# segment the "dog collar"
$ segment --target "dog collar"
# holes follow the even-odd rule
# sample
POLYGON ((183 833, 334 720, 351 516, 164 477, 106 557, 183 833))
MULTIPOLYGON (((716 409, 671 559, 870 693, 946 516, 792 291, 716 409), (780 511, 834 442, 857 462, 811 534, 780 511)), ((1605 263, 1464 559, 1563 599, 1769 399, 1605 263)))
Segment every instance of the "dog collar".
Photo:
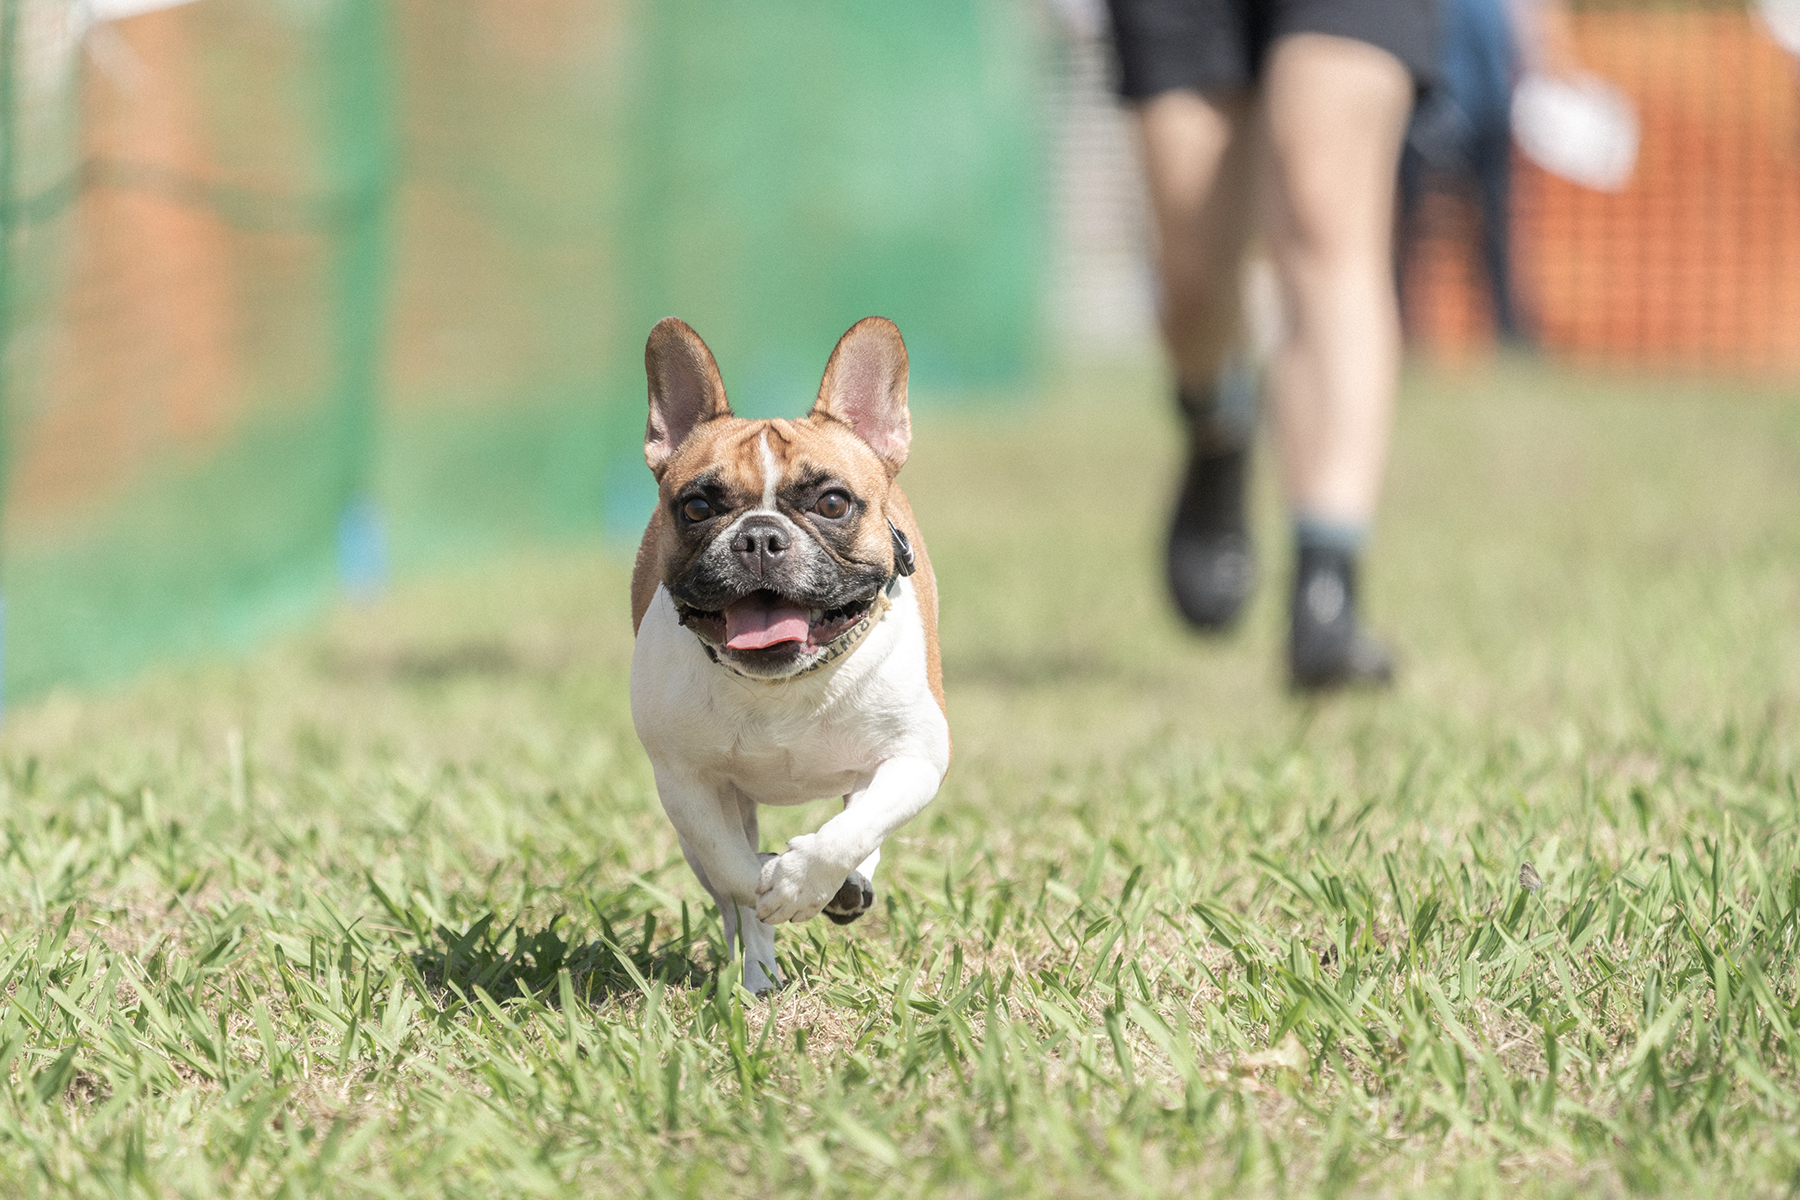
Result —
POLYGON ((814 662, 787 679, 797 679, 818 671, 847 655, 861 643, 885 615, 890 606, 890 597, 897 588, 897 575, 875 598, 870 607, 857 622, 826 644, 814 662))
POLYGON ((887 589, 891 591, 895 585, 898 577, 912 575, 916 569, 916 557, 907 537, 889 517, 888 521, 895 562, 895 575, 890 577, 887 589))

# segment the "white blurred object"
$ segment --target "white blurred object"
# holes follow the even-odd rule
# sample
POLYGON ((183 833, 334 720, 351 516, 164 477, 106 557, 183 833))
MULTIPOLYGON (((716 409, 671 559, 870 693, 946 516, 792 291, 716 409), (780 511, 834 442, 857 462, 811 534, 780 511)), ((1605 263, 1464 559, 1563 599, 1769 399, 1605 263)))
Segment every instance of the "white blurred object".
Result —
POLYGON ((1792 55, 1800 56, 1800 0, 1757 0, 1756 7, 1757 13, 1772 38, 1792 55))
POLYGON ((190 4, 196 0, 72 0, 68 7, 70 29, 85 45, 91 59, 105 77, 126 94, 133 94, 145 75, 144 65, 112 23, 126 18, 190 4))
POLYGON ((1622 190, 1634 170, 1639 144, 1639 130, 1636 112, 1626 95, 1608 81, 1592 75, 1556 76, 1529 73, 1515 88, 1511 111, 1513 134, 1523 152, 1545 170, 1586 187, 1608 192, 1622 190))
POLYGON ((171 8, 194 2, 194 0, 78 0, 79 7, 84 10, 88 22, 94 24, 117 20, 143 13, 171 8))
POLYGON ((1079 41, 1090 41, 1099 39, 1108 32, 1109 20, 1104 0, 1047 0, 1047 5, 1067 35, 1079 41))

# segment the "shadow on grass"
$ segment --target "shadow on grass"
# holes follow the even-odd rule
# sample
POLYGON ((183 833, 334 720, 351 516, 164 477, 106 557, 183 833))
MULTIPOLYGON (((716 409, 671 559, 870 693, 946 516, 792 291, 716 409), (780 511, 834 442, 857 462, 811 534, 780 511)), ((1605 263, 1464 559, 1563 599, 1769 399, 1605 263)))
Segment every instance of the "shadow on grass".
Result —
POLYGON ((500 641, 480 640, 435 647, 404 647, 381 650, 335 650, 319 653, 315 665, 320 675, 342 682, 390 682, 406 685, 431 685, 467 679, 498 679, 520 677, 549 677, 559 672, 564 665, 560 660, 530 656, 500 641))
POLYGON ((410 958, 427 982, 437 986, 451 985, 466 996, 478 987, 496 1001, 529 995, 555 1007, 561 1000, 557 977, 566 968, 576 995, 590 1002, 641 991, 644 984, 657 981, 673 987, 696 987, 712 975, 695 957, 704 944, 678 938, 659 947, 652 946, 653 925, 637 947, 625 947, 609 928, 603 936, 576 943, 564 939, 555 929, 564 917, 554 917, 548 926, 534 933, 510 924, 496 933, 491 912, 460 935, 440 924, 434 931, 436 944, 415 952, 410 958))

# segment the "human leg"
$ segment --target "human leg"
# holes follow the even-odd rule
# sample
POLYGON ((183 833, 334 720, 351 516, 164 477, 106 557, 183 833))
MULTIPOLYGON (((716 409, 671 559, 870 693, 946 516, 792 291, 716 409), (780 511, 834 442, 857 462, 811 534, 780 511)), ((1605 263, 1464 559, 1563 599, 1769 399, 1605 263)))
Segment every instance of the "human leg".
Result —
POLYGON ((1254 218, 1253 173, 1255 151, 1251 99, 1247 93, 1205 95, 1184 89, 1165 92, 1143 103, 1136 114, 1150 199, 1156 225, 1162 332, 1180 387, 1204 391, 1212 387, 1220 367, 1241 336, 1240 274, 1245 244, 1254 218))
POLYGON ((1511 169, 1512 147, 1510 126, 1485 130, 1476 138, 1472 158, 1480 202, 1482 251, 1492 293, 1497 333, 1504 344, 1517 348, 1529 348, 1533 342, 1532 332, 1520 308, 1511 261, 1510 217, 1511 209, 1511 169))
POLYGON ((1387 52, 1351 39, 1300 33, 1280 40, 1271 51, 1266 87, 1272 170, 1270 237, 1286 307, 1288 335, 1276 357, 1271 384, 1287 500, 1297 513, 1349 525, 1367 525, 1374 513, 1387 451, 1400 351, 1396 296, 1390 268, 1396 167, 1413 88, 1404 67, 1387 52))
POLYGON ((1271 385, 1284 488, 1299 540, 1290 664, 1297 687, 1386 680, 1388 657, 1357 625, 1355 605, 1355 555, 1375 512, 1389 442, 1401 338, 1391 260, 1396 169, 1414 90, 1412 75, 1396 56, 1361 40, 1298 32, 1275 41, 1263 77, 1271 172, 1269 234, 1286 308, 1287 332, 1273 365, 1271 385))
POLYGON ((1214 631, 1231 625, 1252 588, 1254 576, 1245 509, 1246 478, 1255 406, 1254 385, 1230 360, 1243 341, 1241 303, 1243 256, 1254 218, 1255 132, 1252 101, 1242 92, 1209 94, 1182 88, 1161 93, 1142 104, 1137 117, 1157 234, 1162 332, 1176 376, 1178 401, 1189 426, 1190 451, 1167 547, 1169 583, 1178 607, 1195 627, 1214 631))

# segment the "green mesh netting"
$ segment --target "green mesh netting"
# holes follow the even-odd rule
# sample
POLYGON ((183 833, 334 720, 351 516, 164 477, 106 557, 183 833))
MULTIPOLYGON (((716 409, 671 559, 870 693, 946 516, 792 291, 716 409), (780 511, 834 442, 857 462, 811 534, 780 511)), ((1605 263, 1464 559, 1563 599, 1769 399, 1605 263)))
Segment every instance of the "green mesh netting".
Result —
POLYGON ((939 392, 1018 379, 1031 358, 1042 249, 1035 29, 1022 1, 918 0, 909 6, 707 0, 209 0, 90 23, 140 1, 0 0, 0 292, 4 339, 6 694, 116 676, 158 656, 232 647, 382 573, 387 558, 403 566, 641 522, 650 494, 641 461, 643 335, 658 316, 681 313, 713 344, 740 412, 797 412, 806 406, 835 336, 860 316, 879 311, 902 323, 920 389, 939 392))

